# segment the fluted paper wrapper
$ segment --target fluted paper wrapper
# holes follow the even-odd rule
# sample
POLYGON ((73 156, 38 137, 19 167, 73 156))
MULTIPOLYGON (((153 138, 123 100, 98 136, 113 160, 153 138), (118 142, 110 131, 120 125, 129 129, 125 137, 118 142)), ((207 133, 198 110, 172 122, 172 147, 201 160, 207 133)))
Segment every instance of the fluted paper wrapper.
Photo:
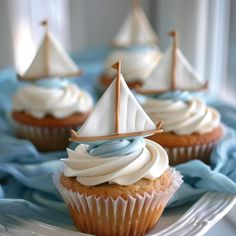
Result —
POLYGON ((173 169, 170 169, 171 175, 173 181, 171 186, 163 192, 159 192, 147 193, 143 195, 129 196, 125 199, 119 196, 115 201, 111 197, 105 198, 101 196, 97 197, 94 195, 89 195, 81 194, 78 192, 73 192, 63 187, 60 182, 60 173, 54 174, 53 179, 54 183, 67 204, 75 224, 80 231, 101 236, 125 235, 134 236, 142 235, 149 230, 156 224, 164 209, 168 201, 180 186, 182 183, 182 177, 178 172, 173 169))
POLYGON ((211 142, 207 144, 201 145, 192 146, 182 147, 168 148, 164 147, 168 155, 169 159, 170 165, 175 165, 179 164, 192 160, 196 159, 201 160, 206 163, 210 163, 209 162, 210 155, 213 149, 217 142, 215 141, 216 142, 211 142))
POLYGON ((68 140, 70 136, 70 133, 71 129, 76 129, 79 127, 77 126, 53 127, 41 127, 29 125, 22 124, 16 121, 14 121, 14 126, 16 135, 20 138, 26 139, 30 141, 36 146, 38 150, 43 151, 50 151, 63 150, 68 146, 69 142, 68 140))

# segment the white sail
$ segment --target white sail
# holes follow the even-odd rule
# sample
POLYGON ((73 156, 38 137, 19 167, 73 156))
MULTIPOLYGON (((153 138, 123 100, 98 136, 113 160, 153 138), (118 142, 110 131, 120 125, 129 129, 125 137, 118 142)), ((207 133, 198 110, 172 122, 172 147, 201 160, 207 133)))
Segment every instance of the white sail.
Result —
POLYGON ((167 90, 170 88, 171 84, 171 78, 172 58, 172 51, 171 46, 161 58, 158 64, 153 70, 152 72, 146 80, 142 87, 142 91, 161 90, 167 90))
POLYGON ((153 47, 152 50, 135 51, 123 50, 114 50, 108 57, 106 61, 106 74, 110 75, 109 76, 109 77, 114 78, 116 74, 116 73, 110 66, 116 62, 116 61, 120 60, 122 64, 122 72, 124 76, 126 81, 129 82, 140 80, 141 81, 145 80, 147 78, 158 63, 161 57, 161 54, 158 48, 159 47, 153 47))
MULTIPOLYGON (((91 137, 108 136, 116 134, 115 129, 116 99, 116 77, 111 84, 104 94, 98 102, 94 110, 90 115, 86 121, 77 133, 77 137, 91 137)), ((130 90, 126 84, 122 74, 120 74, 120 95, 119 118, 119 129, 118 134, 134 133, 141 132, 151 131, 156 129, 156 126, 148 116, 139 104, 130 90)))
POLYGON ((50 32, 46 32, 46 33, 41 43, 31 64, 25 73, 20 77, 25 80, 30 80, 42 78, 53 77, 57 77, 55 76, 62 77, 71 76, 80 74, 80 70, 70 57, 50 32))
MULTIPOLYGON (((162 92, 171 90, 171 80, 172 80, 171 76, 173 60, 173 46, 171 45, 166 52, 162 57, 158 65, 154 69, 140 90, 145 91, 158 91, 162 92)), ((175 90, 197 90, 203 88, 204 84, 199 75, 196 71, 190 64, 179 49, 178 47, 176 50, 176 72, 175 70, 176 76, 176 86, 175 90)))
POLYGON ((153 44, 157 43, 158 39, 158 38, 155 32, 149 22, 142 8, 138 6, 132 8, 132 10, 128 15, 126 19, 118 33, 114 39, 113 42, 114 45, 119 46, 142 45, 153 44))
POLYGON ((182 90, 187 89, 197 90, 202 88, 204 85, 204 83, 201 77, 198 73, 191 65, 183 54, 178 48, 177 51, 177 57, 176 76, 176 82, 177 90, 178 88, 182 90))

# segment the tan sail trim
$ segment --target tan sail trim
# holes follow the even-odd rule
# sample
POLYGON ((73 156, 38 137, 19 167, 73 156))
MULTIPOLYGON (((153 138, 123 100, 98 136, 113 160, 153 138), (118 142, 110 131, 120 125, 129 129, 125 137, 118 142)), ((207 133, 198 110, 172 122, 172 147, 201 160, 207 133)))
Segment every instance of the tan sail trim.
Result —
MULTIPOLYGON (((142 90, 139 86, 139 88, 135 88, 135 91, 140 94, 148 95, 155 94, 159 94, 169 92, 173 92, 173 90, 171 89, 149 90, 144 90, 146 91, 142 90)), ((202 91, 207 89, 208 87, 208 82, 205 82, 201 87, 196 89, 192 88, 175 88, 175 91, 188 91, 192 92, 197 91, 195 92, 199 91, 202 91)))
POLYGON ((69 141, 76 142, 86 142, 95 141, 110 140, 124 138, 140 136, 149 136, 158 133, 162 133, 163 131, 163 130, 158 128, 154 130, 153 130, 137 132, 133 132, 121 134, 113 134, 104 136, 88 137, 82 137, 78 136, 77 132, 73 130, 71 130, 71 136, 69 139, 69 141))
POLYGON ((68 78, 71 77, 79 76, 84 73, 83 72, 81 69, 80 71, 74 72, 76 73, 60 74, 50 74, 52 75, 42 74, 37 76, 31 77, 18 74, 17 75, 18 80, 37 80, 46 79, 54 77, 61 77, 59 78, 68 77, 68 78))
POLYGON ((140 7, 139 4, 139 0, 132 0, 132 5, 133 9, 132 14, 133 15, 132 20, 131 36, 131 44, 134 45, 136 41, 135 38, 136 40, 139 30, 139 28, 137 24, 135 24, 135 18, 137 18, 137 20, 139 23, 140 25, 140 14, 138 15, 136 14, 135 9, 139 8, 140 7))

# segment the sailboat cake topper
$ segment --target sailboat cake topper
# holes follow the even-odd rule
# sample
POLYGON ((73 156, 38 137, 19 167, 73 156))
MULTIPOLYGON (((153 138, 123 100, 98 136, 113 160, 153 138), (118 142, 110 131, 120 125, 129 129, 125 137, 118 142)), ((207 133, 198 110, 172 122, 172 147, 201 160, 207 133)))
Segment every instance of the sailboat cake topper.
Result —
POLYGON ((67 77, 71 77, 80 75, 81 71, 62 47, 49 30, 48 22, 49 21, 45 20, 40 23, 45 29, 45 35, 28 69, 22 75, 18 75, 19 80, 25 80, 32 81, 42 79, 46 79, 54 77, 60 77, 58 78, 67 77))
POLYGON ((70 141, 79 142, 89 142, 111 140, 116 139, 133 137, 142 136, 148 136, 157 133, 161 133, 162 131, 161 127, 162 123, 158 122, 156 126, 142 108, 136 100, 134 96, 128 87, 121 72, 121 65, 120 61, 111 66, 118 71, 116 77, 98 102, 96 106, 93 111, 78 132, 71 130, 71 136, 70 141))
POLYGON ((140 5, 140 0, 132 0, 132 9, 122 26, 118 33, 113 41, 112 45, 117 47, 128 47, 132 45, 154 45, 158 42, 158 38, 154 30, 150 24, 141 6, 140 5))
POLYGON ((178 33, 175 31, 171 31, 168 35, 173 37, 173 43, 162 57, 158 65, 154 69, 141 88, 137 88, 137 92, 144 94, 156 94, 161 93, 178 90, 197 91, 207 88, 207 82, 203 83, 199 75, 196 71, 190 64, 184 56, 180 50, 178 46, 178 33))

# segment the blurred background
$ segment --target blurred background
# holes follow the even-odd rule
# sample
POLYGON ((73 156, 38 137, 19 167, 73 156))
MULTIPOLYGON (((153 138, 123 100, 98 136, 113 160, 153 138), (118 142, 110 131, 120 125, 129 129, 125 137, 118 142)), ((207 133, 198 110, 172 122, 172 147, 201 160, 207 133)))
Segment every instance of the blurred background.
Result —
MULTIPOLYGON (((79 56, 80 52, 92 51, 96 52, 97 49, 108 46, 112 39, 116 34, 129 11, 131 6, 130 1, 124 0, 48 0, 0 0, 0 68, 14 65, 19 72, 23 72, 30 63, 35 52, 37 46, 42 36, 42 28, 38 26, 40 21, 45 18, 49 19, 51 29, 62 45, 71 53, 79 56)), ((180 36, 180 47, 187 58, 204 78, 210 82, 210 92, 219 95, 223 98, 231 103, 235 103, 236 75, 235 58, 236 48, 235 44, 236 36, 236 1, 229 0, 143 0, 141 2, 146 14, 155 30, 156 30, 160 40, 159 45, 161 50, 165 51, 170 41, 165 33, 174 28, 179 30, 180 36)))
MULTIPOLYGON (((128 13, 131 7, 131 2, 126 0, 28 0, 0 0, 0 69, 14 66, 19 73, 25 71, 32 59, 39 43, 43 35, 43 30, 38 24, 44 19, 48 19, 51 30, 65 49, 75 56, 85 55, 89 53, 96 57, 96 53, 108 47, 113 37, 115 36, 128 13)), ((185 56, 204 79, 209 81, 210 91, 213 95, 219 96, 230 103, 236 104, 236 1, 232 0, 142 0, 141 2, 147 16, 158 35, 160 40, 159 44, 161 51, 165 51, 170 43, 166 33, 172 29, 177 29, 180 34, 180 47, 185 56)), ((235 221, 235 210, 231 212, 231 220, 235 221)), ((218 229, 217 227, 214 232, 216 233, 218 229)), ((222 224, 221 227, 227 227, 222 224)))

